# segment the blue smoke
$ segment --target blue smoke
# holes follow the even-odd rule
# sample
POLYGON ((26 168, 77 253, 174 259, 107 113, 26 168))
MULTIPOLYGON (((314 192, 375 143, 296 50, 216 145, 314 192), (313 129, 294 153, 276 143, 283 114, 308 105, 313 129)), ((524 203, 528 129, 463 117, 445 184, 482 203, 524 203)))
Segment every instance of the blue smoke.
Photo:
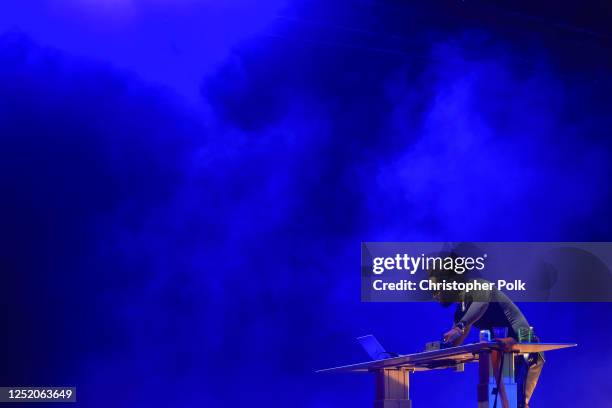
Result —
MULTIPOLYGON (((2 262, 7 331, 2 349, 10 351, 1 377, 4 384, 76 384, 81 405, 89 407, 287 405, 313 407, 370 405, 372 381, 361 377, 326 377, 313 374, 314 369, 364 359, 352 338, 373 331, 391 351, 416 351, 449 327, 451 315, 432 304, 363 304, 359 302, 359 241, 380 240, 607 240, 611 235, 605 212, 610 205, 609 178, 610 79, 594 68, 587 83, 583 72, 557 66, 538 46, 526 51, 472 32, 456 40, 442 39, 414 59, 334 44, 296 43, 290 35, 241 42, 221 67, 203 79, 200 90, 208 111, 204 114, 168 90, 145 83, 135 75, 38 46, 25 35, 13 31, 0 39, 0 109, 2 212, 2 262)), ((612 324, 609 304, 524 304, 525 314, 545 340, 579 342, 579 349, 551 354, 533 404, 548 406, 562 405, 557 390, 567 386, 567 377, 558 372, 590 372, 589 378, 574 378, 571 390, 587 406, 603 406, 611 397, 606 387, 611 361, 603 351, 612 345, 604 332, 612 324)), ((458 407, 472 403, 474 370, 465 373, 425 373, 414 378, 414 401, 444 407, 450 394, 458 407)))

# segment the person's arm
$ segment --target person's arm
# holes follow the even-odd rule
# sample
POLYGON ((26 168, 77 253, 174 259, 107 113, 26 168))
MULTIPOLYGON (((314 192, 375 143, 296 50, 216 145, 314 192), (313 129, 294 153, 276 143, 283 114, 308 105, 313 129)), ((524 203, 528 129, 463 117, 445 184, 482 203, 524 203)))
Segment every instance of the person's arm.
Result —
POLYGON ((457 324, 461 323, 467 327, 472 325, 478 321, 484 315, 487 310, 492 299, 492 290, 481 290, 479 291, 471 292, 469 298, 471 301, 466 312, 457 323, 457 324))
POLYGON ((464 315, 459 320, 455 322, 455 326, 443 336, 445 342, 450 343, 454 345, 462 343, 465 339, 470 330, 472 325, 478 321, 485 313, 488 308, 491 297, 491 291, 480 291, 471 299, 478 299, 478 302, 472 301, 464 315))
POLYGON ((453 347, 462 345, 465 340, 469 334, 470 330, 471 330, 471 326, 465 326, 462 332, 458 326, 454 326, 452 329, 443 335, 445 343, 451 343, 453 347))
POLYGON ((459 323, 463 323, 467 327, 472 325, 480 319, 485 313, 489 306, 489 302, 472 302, 464 315, 460 320, 459 323))

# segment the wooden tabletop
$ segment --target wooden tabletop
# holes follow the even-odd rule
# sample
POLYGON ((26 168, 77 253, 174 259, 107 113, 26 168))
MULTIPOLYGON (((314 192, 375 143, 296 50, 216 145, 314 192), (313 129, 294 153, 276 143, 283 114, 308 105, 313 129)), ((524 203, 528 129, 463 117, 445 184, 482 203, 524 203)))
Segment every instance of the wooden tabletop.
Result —
MULTIPOLYGON (((449 348, 422 352, 384 359, 318 370, 319 373, 328 372, 338 373, 345 372, 367 372, 384 368, 398 368, 402 367, 412 369, 415 371, 422 371, 434 369, 447 368, 462 363, 476 361, 480 352, 501 349, 501 345, 496 342, 480 342, 449 348)), ((577 346, 577 344, 569 343, 517 343, 511 346, 511 351, 517 353, 525 353, 549 351, 577 346)))

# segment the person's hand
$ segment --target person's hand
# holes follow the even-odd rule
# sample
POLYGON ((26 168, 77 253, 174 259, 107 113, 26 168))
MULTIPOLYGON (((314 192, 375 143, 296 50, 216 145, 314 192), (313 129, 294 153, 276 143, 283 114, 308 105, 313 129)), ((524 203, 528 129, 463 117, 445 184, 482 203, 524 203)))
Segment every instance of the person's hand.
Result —
POLYGON ((443 335, 444 341, 446 343, 452 343, 456 340, 463 334, 461 330, 459 328, 455 326, 450 330, 443 335))

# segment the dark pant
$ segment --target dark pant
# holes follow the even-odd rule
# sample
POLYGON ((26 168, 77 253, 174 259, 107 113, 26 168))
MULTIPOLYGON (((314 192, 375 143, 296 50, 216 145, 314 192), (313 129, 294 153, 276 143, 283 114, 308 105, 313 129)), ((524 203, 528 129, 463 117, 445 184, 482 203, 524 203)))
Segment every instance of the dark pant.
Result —
POLYGON ((518 392, 518 408, 528 408, 530 399, 536 386, 545 361, 543 353, 530 353, 527 359, 522 354, 515 357, 515 380, 517 384, 518 392))

